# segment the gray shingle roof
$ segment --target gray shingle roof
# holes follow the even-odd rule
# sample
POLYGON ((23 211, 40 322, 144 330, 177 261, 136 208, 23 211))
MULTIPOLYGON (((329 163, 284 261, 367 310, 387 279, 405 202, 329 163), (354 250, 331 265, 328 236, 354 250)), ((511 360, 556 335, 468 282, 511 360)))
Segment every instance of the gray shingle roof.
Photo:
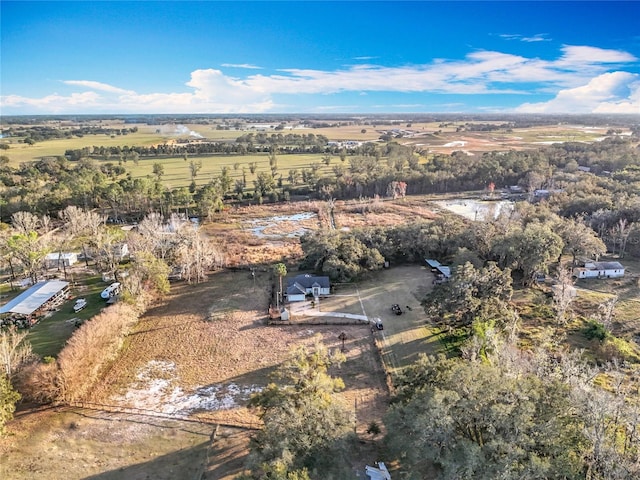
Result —
POLYGON ((315 276, 308 274, 303 274, 287 280, 288 289, 287 287, 287 293, 289 293, 289 288, 297 284, 304 288, 312 288, 313 286, 317 286, 321 288, 330 288, 330 282, 328 276, 315 276))

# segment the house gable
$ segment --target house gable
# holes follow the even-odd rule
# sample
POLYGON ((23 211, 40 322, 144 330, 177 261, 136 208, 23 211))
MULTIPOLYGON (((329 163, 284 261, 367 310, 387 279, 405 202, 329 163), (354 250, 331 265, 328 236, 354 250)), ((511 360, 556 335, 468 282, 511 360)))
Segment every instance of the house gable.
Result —
POLYGON ((306 295, 329 295, 330 291, 330 284, 329 277, 324 276, 315 276, 307 274, 302 274, 290 279, 288 278, 286 291, 289 301, 302 301, 306 295))

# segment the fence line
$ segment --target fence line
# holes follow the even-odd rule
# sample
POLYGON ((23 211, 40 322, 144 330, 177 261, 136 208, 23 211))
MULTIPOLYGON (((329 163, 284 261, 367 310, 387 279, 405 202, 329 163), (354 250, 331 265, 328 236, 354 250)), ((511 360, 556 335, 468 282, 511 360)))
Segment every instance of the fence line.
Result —
POLYGON ((222 422, 204 417, 175 414, 171 414, 154 410, 141 408, 82 401, 71 401, 56 403, 55 407, 77 408, 87 410, 111 413, 119 413, 123 414, 145 416, 170 420, 181 421, 189 423, 195 423, 206 426, 220 426, 238 428, 249 430, 260 430, 259 426, 252 422, 228 421, 222 422))

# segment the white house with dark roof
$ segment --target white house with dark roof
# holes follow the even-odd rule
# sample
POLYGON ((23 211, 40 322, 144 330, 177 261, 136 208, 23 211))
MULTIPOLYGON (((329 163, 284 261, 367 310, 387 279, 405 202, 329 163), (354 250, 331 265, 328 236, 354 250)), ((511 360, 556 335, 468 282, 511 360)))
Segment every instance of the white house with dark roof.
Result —
POLYGON ((615 262, 585 262, 584 267, 577 267, 573 269, 573 274, 575 277, 580 279, 585 278, 620 278, 624 276, 625 268, 621 263, 613 261, 615 262))
POLYGON ((311 295, 315 298, 328 295, 330 294, 330 282, 328 276, 315 276, 308 274, 302 274, 287 280, 287 286, 286 290, 287 300, 290 302, 304 301, 307 295, 311 295))

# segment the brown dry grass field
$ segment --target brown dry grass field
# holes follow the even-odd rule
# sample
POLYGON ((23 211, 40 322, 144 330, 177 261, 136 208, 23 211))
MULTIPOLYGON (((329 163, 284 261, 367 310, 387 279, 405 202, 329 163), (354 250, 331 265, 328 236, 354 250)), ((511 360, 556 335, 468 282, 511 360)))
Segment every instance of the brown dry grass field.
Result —
MULTIPOLYGON (((264 321, 270 287, 270 275, 259 271, 255 283, 248 272, 220 272, 212 275, 208 282, 198 285, 175 284, 168 298, 148 311, 128 340, 121 354, 113 363, 85 406, 120 411, 105 419, 104 414, 88 413, 86 408, 76 408, 61 412, 43 412, 35 415, 23 415, 10 425, 11 436, 0 444, 2 462, 11 478, 34 478, 32 474, 46 470, 49 478, 193 478, 193 470, 182 468, 180 451, 189 455, 194 466, 204 463, 210 426, 195 424, 196 433, 167 424, 168 420, 152 417, 158 414, 170 415, 181 419, 191 418, 248 428, 258 427, 258 419, 243 406, 250 390, 266 385, 270 373, 299 345, 312 345, 318 338, 330 348, 340 348, 339 334, 344 331, 348 338, 345 345, 347 361, 332 373, 345 379, 346 389, 341 395, 342 401, 356 412, 358 434, 364 435, 370 422, 381 418, 388 402, 383 372, 371 333, 366 326, 266 326, 264 321), (199 407, 193 400, 202 389, 222 384, 217 410, 199 407), (135 431, 128 438, 103 434, 109 427, 118 432, 135 431), (166 425, 150 427, 148 423, 166 425)), ((240 471, 247 448, 248 432, 242 429, 231 429, 213 447, 206 466, 207 478, 231 478, 240 471), (235 452, 231 458, 225 443, 235 452)), ((372 446, 364 445, 362 458, 354 459, 354 468, 363 468, 365 462, 375 461, 375 454, 366 454, 372 446)))
POLYGON ((48 479, 54 480, 93 479, 109 480, 124 479, 193 479, 205 460, 212 427, 194 422, 160 419, 151 416, 110 413, 79 409, 58 409, 20 415, 11 426, 11 436, 0 444, 0 476, 3 480, 48 479))

